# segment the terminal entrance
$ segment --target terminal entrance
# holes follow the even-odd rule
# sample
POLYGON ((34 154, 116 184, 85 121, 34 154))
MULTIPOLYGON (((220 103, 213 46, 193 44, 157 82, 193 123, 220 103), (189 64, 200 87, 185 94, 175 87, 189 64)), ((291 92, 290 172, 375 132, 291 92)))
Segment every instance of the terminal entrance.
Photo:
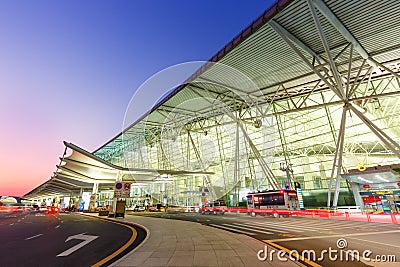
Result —
POLYGON ((390 165, 388 166, 379 166, 362 169, 351 170, 346 174, 341 176, 351 183, 356 204, 362 211, 377 213, 400 213, 400 165, 390 165))
POLYGON ((360 192, 363 202, 365 211, 377 212, 378 213, 384 212, 382 213, 388 213, 392 212, 397 213, 400 211, 400 190, 373 190, 371 191, 364 191, 360 192))

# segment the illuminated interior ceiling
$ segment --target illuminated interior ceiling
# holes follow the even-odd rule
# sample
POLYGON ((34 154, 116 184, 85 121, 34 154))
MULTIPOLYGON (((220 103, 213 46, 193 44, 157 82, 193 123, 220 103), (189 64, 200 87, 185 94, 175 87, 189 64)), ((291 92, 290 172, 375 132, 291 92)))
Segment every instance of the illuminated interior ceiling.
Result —
MULTIPOLYGON (((146 114, 93 153, 105 169, 112 165, 115 170, 138 169, 168 170, 177 173, 181 171, 181 177, 186 178, 185 171, 200 172, 210 176, 210 183, 223 187, 237 186, 239 181, 251 180, 240 186, 255 189, 273 184, 265 176, 274 176, 278 183, 285 181, 286 174, 280 170, 280 163, 292 164, 292 180, 301 181, 303 189, 327 189, 332 168, 338 168, 336 152, 342 157, 340 171, 346 173, 362 162, 369 166, 400 163, 400 106, 400 83, 399 79, 400 61, 400 25, 396 19, 400 11, 400 1, 346 0, 283 0, 276 2, 213 57, 210 61, 219 64, 205 64, 182 85, 176 88, 146 114), (231 130, 232 125, 239 127, 231 130)), ((60 175, 72 175, 61 169, 60 175)), ((78 169, 88 167, 74 166, 78 169)), ((88 169, 84 174, 90 176, 88 169)))

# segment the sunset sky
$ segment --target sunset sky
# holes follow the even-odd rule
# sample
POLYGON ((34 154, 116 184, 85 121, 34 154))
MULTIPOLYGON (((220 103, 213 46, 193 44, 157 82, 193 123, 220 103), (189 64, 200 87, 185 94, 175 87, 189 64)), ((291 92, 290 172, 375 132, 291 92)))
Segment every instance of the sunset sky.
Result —
MULTIPOLYGON (((55 170, 64 149, 62 141, 71 142, 89 151, 95 150, 122 130, 125 110, 136 89, 149 77, 167 67, 180 63, 197 60, 207 60, 274 2, 270 1, 183 1, 42 1, 11 1, 0 1, 0 185, 0 195, 10 195, 21 196, 49 179, 55 170)), ((147 112, 149 106, 136 107, 147 112)))

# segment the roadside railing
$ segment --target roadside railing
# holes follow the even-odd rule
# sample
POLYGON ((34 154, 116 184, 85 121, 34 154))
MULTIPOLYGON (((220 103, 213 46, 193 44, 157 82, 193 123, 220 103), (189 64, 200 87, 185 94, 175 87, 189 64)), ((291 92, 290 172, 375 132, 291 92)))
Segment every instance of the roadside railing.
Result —
POLYGON ((265 209, 252 209, 237 207, 226 207, 222 208, 216 207, 212 210, 218 211, 223 210, 229 213, 246 213, 253 216, 261 215, 268 216, 278 217, 297 216, 315 218, 333 219, 337 220, 360 221, 371 222, 399 224, 400 222, 400 214, 392 213, 363 212, 359 211, 355 208, 348 207, 348 208, 332 210, 333 209, 318 209, 296 210, 265 209))

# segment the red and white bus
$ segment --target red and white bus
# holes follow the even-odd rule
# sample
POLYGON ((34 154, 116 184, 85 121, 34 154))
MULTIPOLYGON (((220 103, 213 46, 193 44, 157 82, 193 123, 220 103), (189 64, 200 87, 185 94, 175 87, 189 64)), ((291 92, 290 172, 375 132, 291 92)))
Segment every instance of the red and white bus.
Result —
POLYGON ((297 193, 295 190, 280 189, 282 190, 268 190, 252 192, 249 192, 247 196, 247 206, 249 213, 254 216, 257 214, 264 215, 272 215, 275 217, 279 217, 279 215, 288 215, 292 214, 288 211, 299 210, 300 208, 297 193))

